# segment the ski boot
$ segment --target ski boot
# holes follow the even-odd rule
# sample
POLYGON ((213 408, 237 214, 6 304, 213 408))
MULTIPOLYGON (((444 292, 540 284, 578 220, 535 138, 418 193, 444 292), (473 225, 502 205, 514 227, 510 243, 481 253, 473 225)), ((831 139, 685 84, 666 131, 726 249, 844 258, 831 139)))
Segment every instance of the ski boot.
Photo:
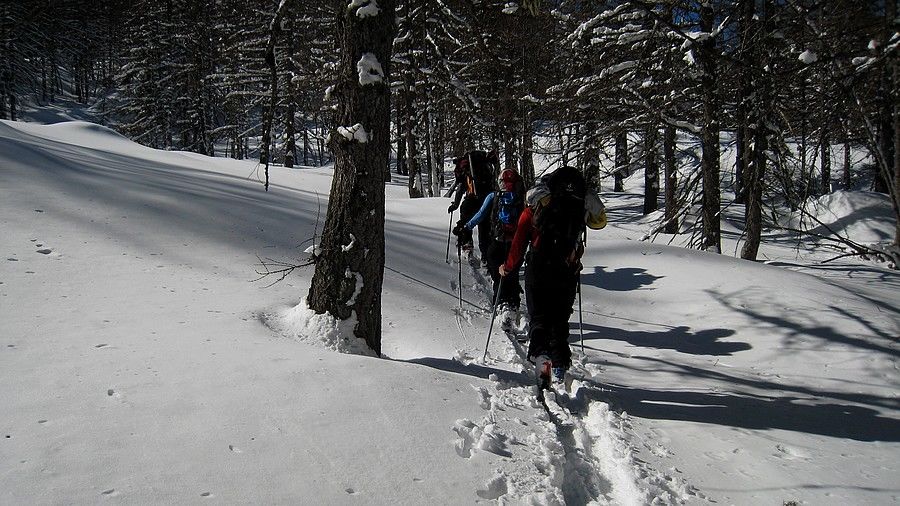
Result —
POLYGON ((473 249, 473 242, 466 242, 459 245, 461 258, 467 261, 471 262, 473 249))
POLYGON ((552 363, 549 357, 542 355, 535 358, 535 365, 536 383, 539 389, 538 394, 539 398, 543 398, 543 391, 549 389, 551 384, 551 373, 552 363))
POLYGON ((502 303, 498 309, 498 312, 501 317, 501 329, 508 334, 514 334, 516 331, 516 325, 518 318, 518 309, 507 303, 502 303))

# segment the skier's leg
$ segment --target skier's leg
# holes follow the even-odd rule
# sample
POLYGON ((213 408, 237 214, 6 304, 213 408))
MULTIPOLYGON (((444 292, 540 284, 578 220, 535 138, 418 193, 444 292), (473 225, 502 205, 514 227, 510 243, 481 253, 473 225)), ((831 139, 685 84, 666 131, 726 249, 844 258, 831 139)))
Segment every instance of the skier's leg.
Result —
POLYGON ((548 288, 544 273, 533 264, 529 264, 526 268, 525 281, 526 297, 529 315, 529 348, 528 357, 533 360, 537 356, 550 354, 551 324, 549 309, 552 309, 553 294, 548 292, 548 288))

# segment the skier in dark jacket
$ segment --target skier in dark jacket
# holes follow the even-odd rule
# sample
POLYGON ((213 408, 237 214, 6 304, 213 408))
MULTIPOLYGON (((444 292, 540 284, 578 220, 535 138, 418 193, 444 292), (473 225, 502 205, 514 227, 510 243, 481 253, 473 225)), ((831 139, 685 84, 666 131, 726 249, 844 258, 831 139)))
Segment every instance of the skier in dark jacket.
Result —
MULTIPOLYGON (((471 229, 465 229, 464 225, 475 215, 489 194, 494 191, 493 179, 498 162, 495 152, 487 153, 483 151, 473 151, 454 160, 456 181, 445 196, 455 193, 454 201, 448 208, 448 214, 460 208, 460 218, 453 231, 457 236, 457 244, 463 251, 470 252, 473 248, 473 240, 471 229)), ((478 226, 479 247, 483 264, 487 258, 490 241, 490 227, 484 226, 478 226)))
POLYGON ((580 260, 584 251, 583 236, 586 224, 592 228, 602 228, 606 222, 605 212, 596 194, 586 192, 584 179, 574 167, 563 167, 545 177, 527 195, 527 206, 521 214, 507 260, 498 268, 500 276, 507 276, 517 269, 528 248, 525 278, 525 290, 529 321, 529 345, 528 358, 536 364, 538 374, 549 382, 550 372, 557 381, 562 381, 566 370, 571 366, 571 351, 568 344, 569 332, 568 320, 572 312, 580 273, 582 266, 580 260))

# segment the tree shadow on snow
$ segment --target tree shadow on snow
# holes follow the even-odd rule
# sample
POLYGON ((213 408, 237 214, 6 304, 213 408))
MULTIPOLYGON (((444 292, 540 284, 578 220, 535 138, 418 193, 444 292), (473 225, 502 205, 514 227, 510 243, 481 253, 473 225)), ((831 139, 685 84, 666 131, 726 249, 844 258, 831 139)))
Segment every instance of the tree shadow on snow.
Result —
POLYGON ((614 410, 627 412, 631 416, 652 419, 676 420, 721 425, 756 430, 779 429, 861 441, 900 441, 900 420, 883 416, 878 411, 863 406, 796 397, 772 397, 730 393, 667 391, 604 384, 601 388, 581 388, 573 401, 578 405, 586 406, 591 400, 609 403, 614 410))
POLYGON ((630 365, 619 362, 614 366, 632 370, 635 376, 645 374, 648 368, 707 382, 743 388, 746 392, 698 391, 672 391, 601 383, 591 377, 567 407, 584 411, 592 401, 606 402, 613 409, 646 419, 674 420, 713 424, 753 430, 778 429, 865 441, 900 441, 900 419, 882 414, 897 411, 900 402, 891 397, 847 391, 817 389, 803 385, 792 385, 765 379, 745 377, 720 369, 708 369, 654 357, 631 357, 642 364, 630 365), (751 389, 765 394, 747 393, 751 389))
MULTIPOLYGON (((661 331, 634 331, 591 324, 584 324, 585 336, 586 340, 606 339, 626 342, 633 345, 647 348, 666 349, 694 355, 729 356, 738 352, 750 350, 752 346, 748 343, 742 342, 722 342, 718 340, 734 335, 735 330, 719 328, 698 330, 693 332, 686 326, 671 327, 661 331)), ((570 339, 581 339, 576 327, 570 339)))
POLYGON ((407 360, 399 360, 395 359, 395 361, 420 365, 446 372, 465 375, 487 380, 492 374, 496 376, 499 381, 507 383, 523 383, 523 378, 521 373, 506 370, 475 363, 464 364, 456 360, 433 357, 423 357, 407 360))

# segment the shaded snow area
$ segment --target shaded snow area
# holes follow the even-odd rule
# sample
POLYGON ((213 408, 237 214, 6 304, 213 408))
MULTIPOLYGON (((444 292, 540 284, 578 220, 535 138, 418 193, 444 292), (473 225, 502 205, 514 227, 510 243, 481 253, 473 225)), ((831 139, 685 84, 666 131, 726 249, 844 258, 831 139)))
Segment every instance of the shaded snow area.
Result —
MULTIPOLYGON (((572 385, 539 403, 519 347, 495 327, 484 361, 490 314, 489 279, 478 263, 447 254, 447 199, 408 199, 403 179, 387 185, 382 359, 366 355, 346 323, 310 312, 305 303, 313 267, 296 270, 280 283, 256 279, 259 258, 301 263, 323 221, 332 170, 272 168, 270 192, 264 192, 254 163, 145 149, 100 126, 75 121, 52 125, 0 122, 0 492, 0 504, 191 504, 209 500, 224 504, 571 504, 895 504, 900 502, 900 411, 898 407, 898 337, 900 329, 900 277, 881 264, 846 258, 822 264, 833 255, 804 240, 768 231, 757 263, 640 240, 653 226, 641 213, 638 190, 604 195, 611 224, 589 236, 582 282, 583 349, 577 307, 572 319, 572 344, 577 356, 572 385)), ((838 192, 815 203, 820 221, 859 242, 881 241, 893 231, 880 195, 838 192)), ((725 217, 723 251, 735 251, 741 223, 725 217)))

